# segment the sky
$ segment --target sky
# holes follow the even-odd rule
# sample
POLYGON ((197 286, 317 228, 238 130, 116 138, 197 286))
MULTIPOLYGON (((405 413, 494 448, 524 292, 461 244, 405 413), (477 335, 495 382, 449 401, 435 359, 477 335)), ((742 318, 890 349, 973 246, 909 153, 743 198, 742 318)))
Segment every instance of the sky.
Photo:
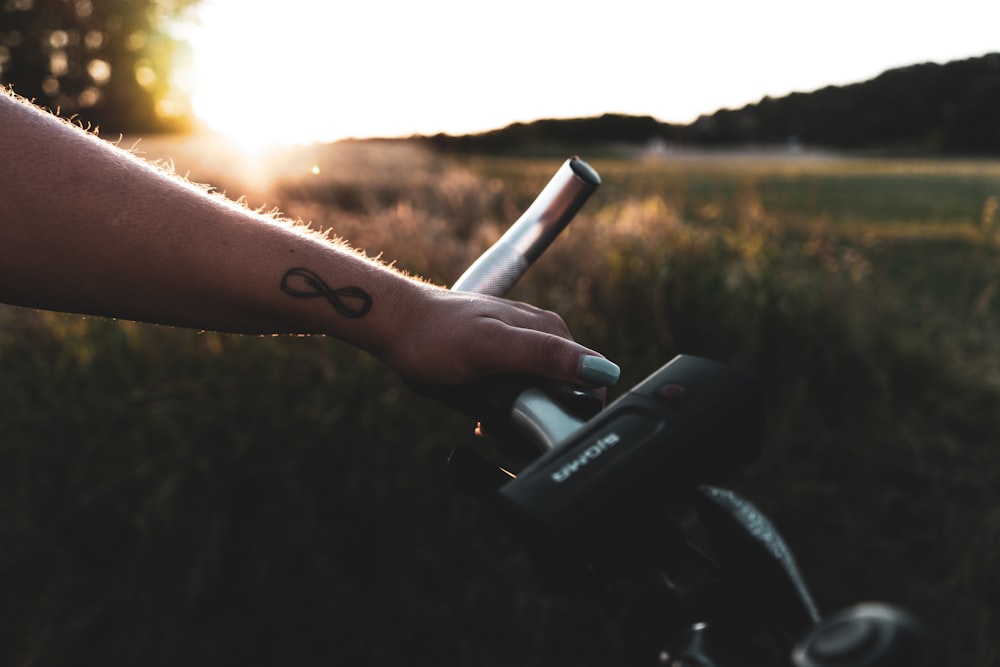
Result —
POLYGON ((944 62, 1000 51, 1000 3, 996 0, 950 0, 945 4, 896 0, 842 0, 834 4, 784 0, 674 2, 662 0, 510 0, 488 3, 453 0, 284 0, 259 4, 237 0, 202 0, 197 21, 179 30, 192 47, 193 67, 180 75, 192 93, 195 112, 207 125, 250 143, 305 143, 343 138, 477 132, 542 118, 583 117, 611 113, 650 115, 662 121, 688 123, 700 115, 777 96, 866 80, 890 68, 926 62, 944 62))

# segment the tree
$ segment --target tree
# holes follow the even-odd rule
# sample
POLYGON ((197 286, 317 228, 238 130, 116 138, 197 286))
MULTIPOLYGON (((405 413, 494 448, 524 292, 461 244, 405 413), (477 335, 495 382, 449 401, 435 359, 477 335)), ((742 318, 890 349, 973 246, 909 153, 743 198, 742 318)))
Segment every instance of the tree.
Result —
POLYGON ((170 66, 179 44, 165 32, 166 21, 181 18, 197 0, 0 0, 0 82, 11 87, 17 93, 64 116, 75 116, 80 122, 114 132, 149 132, 181 129, 189 122, 187 104, 170 86, 170 66))

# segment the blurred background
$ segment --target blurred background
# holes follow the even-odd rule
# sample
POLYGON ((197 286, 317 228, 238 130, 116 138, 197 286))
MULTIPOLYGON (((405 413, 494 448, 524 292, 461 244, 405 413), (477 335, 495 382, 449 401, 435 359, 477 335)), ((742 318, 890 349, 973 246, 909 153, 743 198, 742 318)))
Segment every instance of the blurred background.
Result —
MULTIPOLYGON (((437 283, 448 284, 521 213, 568 155, 579 153, 601 173, 605 184, 512 295, 563 314, 577 338, 622 364, 625 389, 680 352, 712 357, 753 373, 767 389, 767 436, 762 460, 732 481, 784 531, 825 610, 871 598, 908 606, 932 627, 945 664, 1000 665, 1000 402, 1000 264, 1000 61, 994 37, 998 9, 960 1, 939 12, 848 2, 818 19, 790 3, 652 9, 640 3, 483 9, 376 2, 354 9, 141 0, 9 0, 0 6, 0 80, 18 93, 220 192, 312 222, 437 283)), ((472 435, 466 420, 412 394, 376 362, 336 340, 240 337, 5 307, 0 312, 0 660, 11 665, 391 664, 408 661, 446 665, 618 664, 621 650, 613 627, 593 605, 548 594, 533 577, 528 561, 482 506, 450 489, 444 464, 450 449, 472 435)))

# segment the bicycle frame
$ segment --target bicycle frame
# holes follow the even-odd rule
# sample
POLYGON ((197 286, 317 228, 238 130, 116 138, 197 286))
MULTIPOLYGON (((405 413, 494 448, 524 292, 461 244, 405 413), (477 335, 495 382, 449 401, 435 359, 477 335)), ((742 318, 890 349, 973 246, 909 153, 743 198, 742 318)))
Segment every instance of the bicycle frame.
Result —
MULTIPOLYGON (((604 408, 588 394, 521 376, 492 379, 455 393, 441 390, 427 392, 485 423, 478 444, 455 449, 449 462, 455 486, 496 506, 507 528, 529 555, 544 581, 570 591, 589 591, 618 621, 633 664, 711 667, 791 665, 798 667, 884 667, 930 665, 926 632, 912 615, 887 604, 865 603, 824 616, 813 600, 790 549, 774 525, 747 500, 720 486, 759 457, 763 439, 763 399, 753 379, 718 362, 681 354, 604 408), (488 443, 496 455, 483 456, 488 443)), ((502 296, 542 253, 601 183, 596 171, 577 157, 566 161, 537 199, 504 236, 469 268, 452 288, 502 296)))

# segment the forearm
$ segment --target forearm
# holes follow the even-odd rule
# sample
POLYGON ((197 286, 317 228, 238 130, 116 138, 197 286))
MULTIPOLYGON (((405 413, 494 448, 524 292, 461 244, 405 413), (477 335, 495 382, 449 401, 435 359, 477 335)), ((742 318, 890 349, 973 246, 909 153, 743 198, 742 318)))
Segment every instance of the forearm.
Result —
POLYGON ((0 91, 0 301, 25 306, 229 332, 329 334, 370 352, 408 379, 436 383, 461 383, 486 375, 508 372, 530 373, 569 383, 606 386, 617 378, 618 367, 573 341, 561 317, 520 303, 444 290, 408 277, 305 228, 252 211, 169 174, 0 91))
POLYGON ((0 94, 0 286, 0 302, 224 331, 254 333, 329 333, 376 353, 417 298, 428 288, 321 236, 208 193, 33 108, 0 94))

